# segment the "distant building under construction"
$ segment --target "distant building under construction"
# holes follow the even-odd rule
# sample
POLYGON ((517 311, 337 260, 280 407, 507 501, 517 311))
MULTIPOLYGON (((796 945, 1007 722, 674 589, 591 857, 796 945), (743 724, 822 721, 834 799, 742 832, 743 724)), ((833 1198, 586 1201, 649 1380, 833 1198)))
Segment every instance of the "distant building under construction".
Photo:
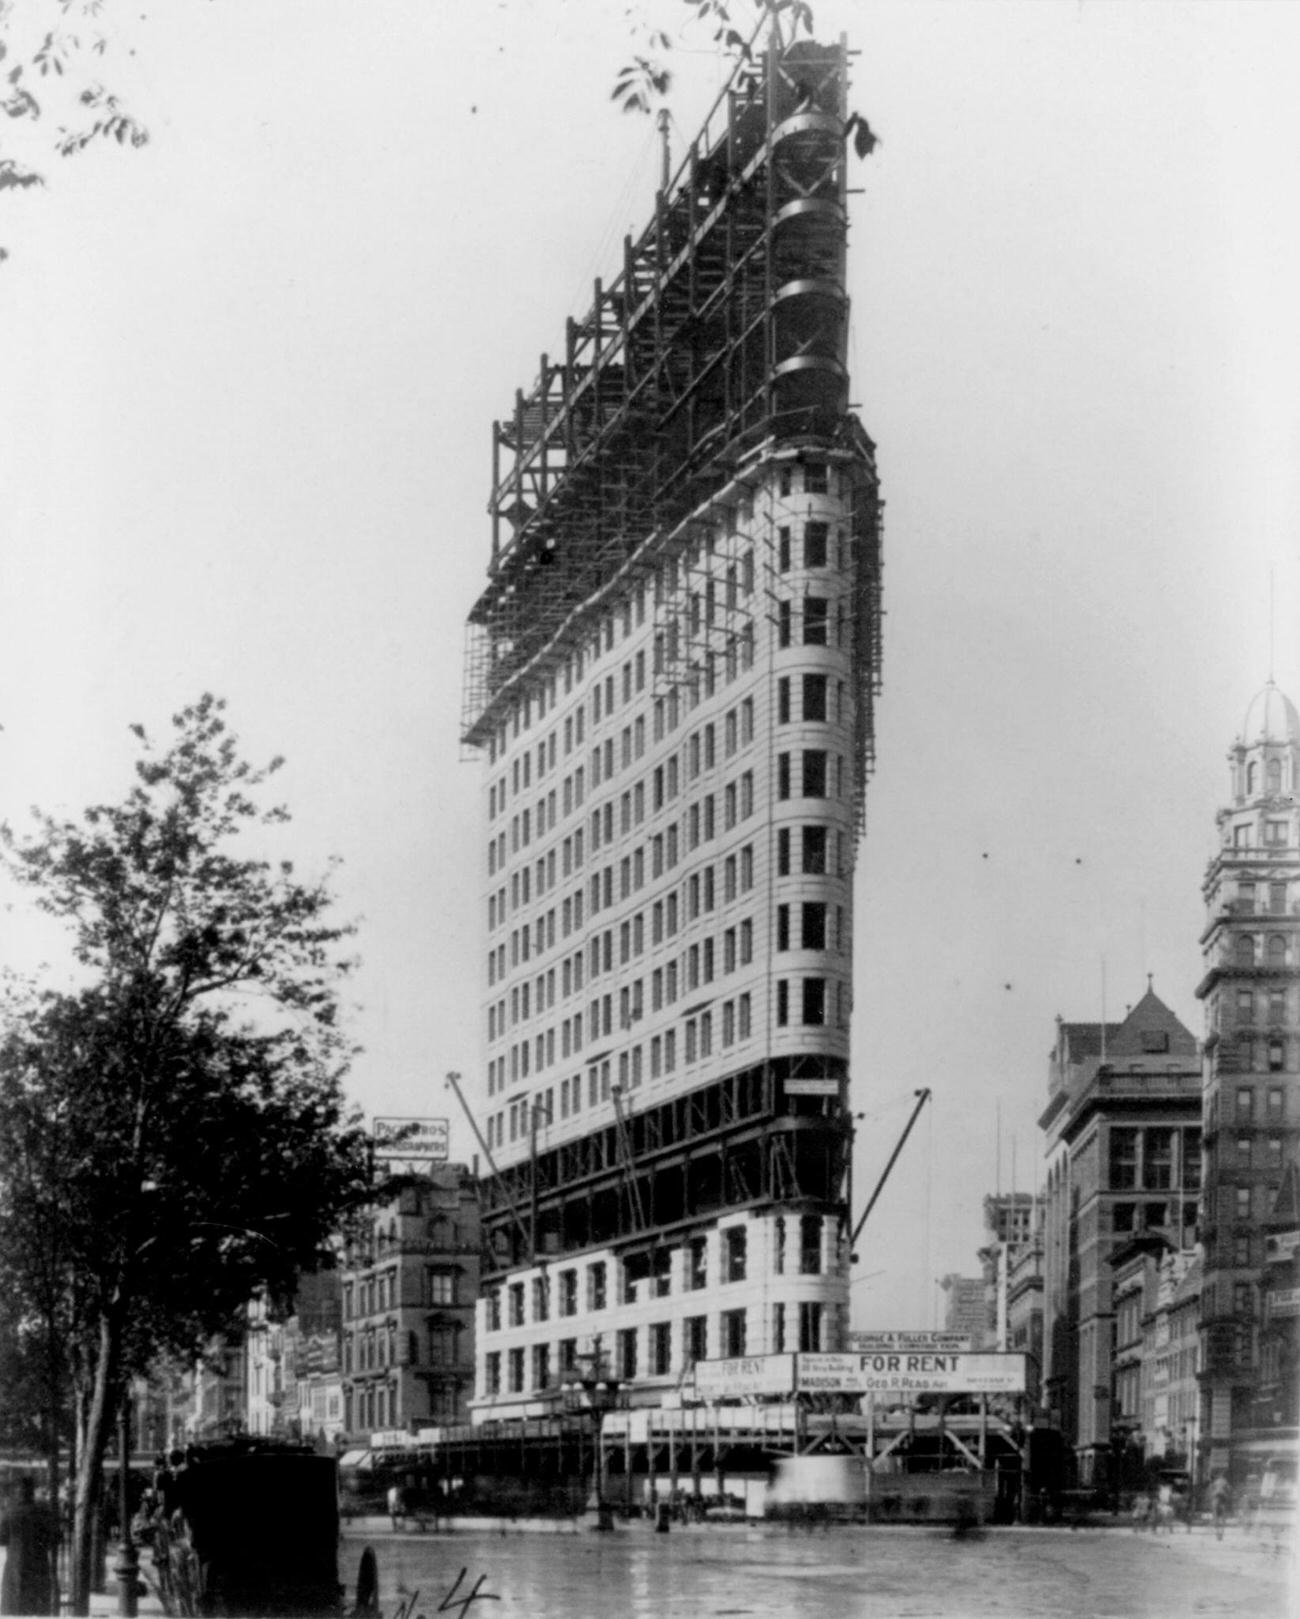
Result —
POLYGON ((849 1075, 854 853, 862 828, 880 667, 880 504, 872 443, 848 409, 845 154, 847 50, 803 41, 741 64, 619 267, 495 431, 489 583, 470 614, 465 740, 485 755, 487 1062, 471 1103, 490 1161, 481 1207, 490 1256, 476 1331, 476 1419, 549 1415, 585 1377, 618 1385, 622 1403, 656 1405, 680 1388, 697 1359, 843 1347, 848 1298, 849 1075))

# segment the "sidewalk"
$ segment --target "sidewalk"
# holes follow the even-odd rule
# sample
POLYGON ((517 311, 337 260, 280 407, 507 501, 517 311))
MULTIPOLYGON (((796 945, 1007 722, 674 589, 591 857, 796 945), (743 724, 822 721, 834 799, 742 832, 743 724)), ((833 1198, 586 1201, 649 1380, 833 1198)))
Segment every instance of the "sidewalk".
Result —
MULTIPOLYGON (((116 1580, 112 1573, 115 1547, 108 1558, 109 1576, 104 1592, 91 1592, 89 1613, 97 1619, 107 1619, 120 1613, 116 1580)), ((137 1597, 137 1614, 143 1616, 161 1616, 165 1612, 152 1579, 152 1562, 145 1551, 141 1557, 141 1580, 148 1588, 147 1594, 137 1597)), ((3 1572, 6 1552, 4 1548, 0 1546, 0 1576, 3 1572)), ((60 1611, 65 1615, 68 1611, 67 1594, 65 1589, 60 1611)))

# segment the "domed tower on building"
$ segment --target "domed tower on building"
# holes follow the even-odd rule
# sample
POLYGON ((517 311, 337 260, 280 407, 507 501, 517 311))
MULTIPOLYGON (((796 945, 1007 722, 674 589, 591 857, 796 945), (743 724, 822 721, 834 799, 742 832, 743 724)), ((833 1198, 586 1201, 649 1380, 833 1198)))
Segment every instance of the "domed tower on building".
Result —
POLYGON ((1202 941, 1207 971, 1197 991, 1206 1007, 1204 1277, 1202 1300, 1202 1466, 1204 1477, 1222 1469, 1244 1479, 1266 1449, 1297 1443, 1295 1247, 1279 1227, 1284 1183, 1293 1182, 1300 1149, 1300 712, 1270 679, 1248 707, 1242 732, 1229 750, 1231 801, 1218 813, 1219 845, 1203 884, 1208 917, 1202 941))

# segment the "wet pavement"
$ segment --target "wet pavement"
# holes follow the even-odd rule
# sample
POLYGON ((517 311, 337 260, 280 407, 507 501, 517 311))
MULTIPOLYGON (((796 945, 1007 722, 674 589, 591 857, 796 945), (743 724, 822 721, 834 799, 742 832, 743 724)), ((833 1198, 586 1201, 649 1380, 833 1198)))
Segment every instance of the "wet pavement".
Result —
POLYGON ((1211 1619, 1215 1616, 1288 1619, 1295 1611, 1294 1556, 1234 1528, 1219 1543, 1207 1529, 1156 1536, 1124 1529, 992 1529, 975 1538, 955 1539, 946 1531, 890 1526, 790 1531, 774 1527, 693 1527, 656 1535, 649 1527, 633 1526, 608 1534, 466 1530, 449 1533, 348 1532, 339 1563, 352 1597, 361 1550, 369 1543, 376 1551, 383 1619, 411 1619, 448 1612, 479 1619, 742 1619, 984 1619, 1211 1619))

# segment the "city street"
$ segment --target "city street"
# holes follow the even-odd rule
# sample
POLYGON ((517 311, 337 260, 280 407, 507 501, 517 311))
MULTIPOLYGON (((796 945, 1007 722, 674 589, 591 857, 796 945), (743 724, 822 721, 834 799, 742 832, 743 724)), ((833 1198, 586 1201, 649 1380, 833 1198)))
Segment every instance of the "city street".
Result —
POLYGON ((490 1619, 516 1614, 533 1619, 709 1619, 722 1615, 755 1619, 955 1619, 996 1614, 1004 1619, 1184 1619, 1188 1616, 1280 1617, 1292 1613, 1293 1561, 1234 1527, 1220 1544, 1206 1529, 1158 1536, 1125 1529, 995 1529, 978 1538, 955 1540, 947 1532, 912 1528, 844 1528, 813 1532, 737 1527, 676 1529, 664 1536, 641 1525, 609 1535, 575 1532, 348 1533, 340 1562, 352 1594, 361 1550, 370 1543, 378 1559, 381 1609, 385 1618, 455 1612, 490 1619))

